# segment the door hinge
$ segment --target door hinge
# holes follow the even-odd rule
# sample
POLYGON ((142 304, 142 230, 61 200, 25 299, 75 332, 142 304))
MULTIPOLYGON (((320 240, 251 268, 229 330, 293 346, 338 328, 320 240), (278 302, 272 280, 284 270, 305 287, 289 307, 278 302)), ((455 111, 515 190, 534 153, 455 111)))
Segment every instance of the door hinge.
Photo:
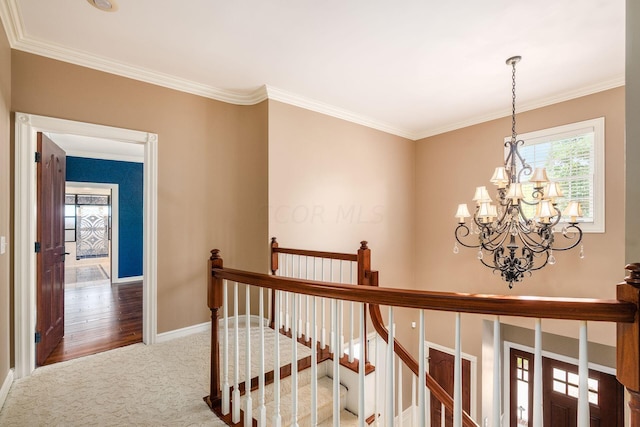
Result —
POLYGON ((35 152, 35 161, 36 163, 40 163, 42 158, 42 156, 40 152, 35 152))
POLYGON ((40 332, 35 332, 35 343, 37 344, 41 342, 41 336, 40 332))
POLYGON ((34 248, 35 252, 36 253, 40 253, 41 251, 41 243, 39 242, 35 242, 34 248))

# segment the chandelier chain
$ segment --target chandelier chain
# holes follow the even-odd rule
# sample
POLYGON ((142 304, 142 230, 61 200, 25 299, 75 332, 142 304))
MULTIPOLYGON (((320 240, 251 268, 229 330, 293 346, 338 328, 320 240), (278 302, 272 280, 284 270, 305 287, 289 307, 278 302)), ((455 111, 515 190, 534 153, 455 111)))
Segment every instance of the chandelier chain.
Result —
POLYGON ((512 65, 512 141, 515 142, 516 138, 516 121, 515 116, 516 88, 515 90, 516 82, 516 61, 513 61, 511 65, 512 65))

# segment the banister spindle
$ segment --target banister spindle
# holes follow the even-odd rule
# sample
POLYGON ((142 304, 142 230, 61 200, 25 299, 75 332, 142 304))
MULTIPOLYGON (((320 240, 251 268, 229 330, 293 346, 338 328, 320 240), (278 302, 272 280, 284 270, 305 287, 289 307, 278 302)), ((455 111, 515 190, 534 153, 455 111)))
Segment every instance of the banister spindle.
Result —
POLYGON ((232 396, 232 420, 235 424, 240 422, 240 407, 241 403, 239 385, 239 335, 238 331, 239 327, 238 294, 238 283, 234 282, 234 302, 233 300, 234 307, 234 388, 232 396))
POLYGON ((500 427, 501 414, 500 409, 501 408, 500 401, 501 392, 500 371, 500 320, 498 316, 494 320, 493 343, 493 394, 492 417, 492 427, 500 427))
POLYGON ((536 319, 535 328, 535 337, 534 342, 535 346, 534 351, 534 375, 533 398, 533 427, 543 427, 543 406, 542 371, 542 336, 541 319, 536 319))
MULTIPOLYGON (((353 364, 354 358, 354 316, 355 304, 352 300, 350 303, 350 309, 349 332, 349 362, 353 364)), ((353 262, 350 262, 350 284, 358 284, 354 280, 353 262)), ((365 338, 360 334, 361 349, 361 353, 364 353, 365 338)), ((364 357, 360 356, 360 360, 364 361, 364 357)))
POLYGON ((398 391, 397 396, 398 419, 398 423, 396 423, 398 427, 403 427, 403 419, 402 415, 403 411, 403 391, 402 393, 403 388, 402 367, 402 360, 398 356, 397 381, 397 387, 398 391))
MULTIPOLYGON (((264 309, 264 290, 259 287, 259 308, 260 330, 260 341, 259 364, 259 406, 257 411, 258 427, 266 427, 266 421, 267 423, 266 414, 265 389, 265 339, 264 330, 265 326, 264 309)), ((269 302, 271 299, 267 298, 269 302)))
MULTIPOLYGON (((273 383, 274 399, 274 408, 273 423, 274 427, 281 427, 282 423, 282 419, 280 409, 280 350, 279 337, 280 333, 277 329, 274 333, 274 346, 273 350, 274 354, 273 363, 274 379, 273 383)), ((274 298, 275 306, 274 311, 276 319, 274 324, 279 325, 281 320, 280 317, 283 313, 280 311, 281 299, 281 291, 274 291, 275 295, 275 300, 274 298)))
MULTIPOLYGON (((339 421, 340 415, 340 367, 338 351, 340 347, 339 341, 339 333, 335 332, 333 335, 333 379, 333 423, 334 427, 341 425, 339 421)), ((338 314, 338 309, 339 303, 332 299, 333 315, 333 322, 337 331, 341 326, 339 323, 340 316, 338 314)))
POLYGON ((311 296, 311 338, 310 344, 311 348, 311 425, 316 427, 317 423, 317 351, 316 305, 316 296, 311 296))
POLYGON ((250 308, 250 286, 245 283, 245 351, 244 349, 245 357, 245 398, 244 427, 252 427, 253 416, 252 413, 252 405, 253 405, 251 393, 251 331, 250 308))
POLYGON ((418 363, 419 367, 418 374, 418 414, 419 426, 426 426, 426 370, 425 339, 425 333, 424 310, 419 310, 419 359, 418 363))
POLYGON ((292 408, 292 427, 298 427, 298 389, 297 348, 297 340, 296 340, 298 324, 297 319, 298 315, 297 306, 298 299, 294 296, 292 303, 292 323, 291 340, 292 344, 291 367, 291 386, 292 408))
POLYGON ((386 401, 387 405, 386 410, 386 423, 387 427, 394 427, 395 412, 394 409, 395 384, 394 373, 394 347, 395 333, 393 311, 393 306, 389 306, 388 319, 389 327, 388 325, 389 334, 387 348, 387 353, 386 362, 387 366, 386 391, 386 401))
POLYGON ((454 374, 453 419, 453 427, 462 427, 462 369, 461 346, 461 315, 458 311, 456 314, 455 327, 455 361, 454 374))
POLYGON ((222 400, 222 415, 228 415, 230 411, 230 397, 229 374, 229 333, 228 322, 229 318, 228 295, 228 285, 227 280, 224 280, 223 293, 223 305, 224 309, 223 328, 223 377, 222 400))
MULTIPOLYGON (((320 342, 320 346, 323 351, 326 347, 326 300, 323 296, 321 299, 321 316, 320 323, 321 321, 320 342)), ((321 261, 321 280, 324 281, 325 279, 324 262, 324 258, 321 261)))
POLYGON ((590 422, 589 393, 588 388, 588 377, 589 373, 588 364, 588 343, 587 322, 585 321, 580 322, 579 343, 579 372, 578 370, 579 380, 578 407, 578 418, 577 427, 590 427, 590 422))
POLYGON ((365 427, 365 421, 366 417, 365 410, 365 372, 364 347, 366 344, 366 338, 364 335, 365 309, 364 303, 359 303, 360 309, 360 320, 359 322, 360 326, 361 348, 358 364, 358 381, 359 385, 358 390, 358 414, 359 427, 365 427))

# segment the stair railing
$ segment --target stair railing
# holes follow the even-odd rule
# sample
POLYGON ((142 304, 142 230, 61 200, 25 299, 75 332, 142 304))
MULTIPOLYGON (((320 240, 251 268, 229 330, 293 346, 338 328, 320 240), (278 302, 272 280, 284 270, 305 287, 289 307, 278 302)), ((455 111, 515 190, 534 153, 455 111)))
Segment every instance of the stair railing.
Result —
MULTIPOLYGON (((389 325, 393 325, 393 311, 395 307, 419 309, 421 354, 424 341, 424 310, 456 312, 455 386, 452 408, 454 426, 478 425, 463 416, 460 387, 461 357, 460 344, 461 328, 460 313, 470 313, 494 316, 510 316, 534 318, 536 342, 534 362, 534 425, 542 426, 542 394, 541 379, 537 373, 541 373, 541 319, 575 320, 580 322, 580 351, 579 372, 583 373, 588 369, 586 321, 616 322, 618 326, 618 379, 630 391, 631 425, 640 425, 640 322, 637 315, 640 302, 640 263, 627 266, 631 273, 624 283, 618 285, 618 300, 607 300, 479 295, 383 288, 377 286, 378 280, 377 273, 358 266, 358 285, 332 283, 302 278, 286 278, 225 268, 217 250, 213 250, 210 260, 210 277, 208 289, 208 304, 212 313, 212 341, 210 394, 205 401, 230 425, 237 425, 241 420, 234 412, 240 401, 232 402, 231 419, 226 420, 223 413, 225 393, 220 386, 221 374, 219 352, 219 318, 224 305, 223 294, 228 282, 236 284, 245 284, 252 288, 271 289, 274 294, 272 309, 274 325, 280 325, 279 313, 282 292, 313 297, 311 305, 316 307, 315 298, 320 297, 331 300, 353 302, 359 307, 360 325, 364 325, 364 306, 368 303, 374 324, 382 324, 380 306, 388 306, 389 325)), ((387 341, 395 344, 389 347, 388 360, 392 360, 395 352, 420 379, 419 384, 430 385, 430 393, 438 393, 436 384, 430 384, 426 373, 424 353, 420 355, 416 370, 411 355, 395 340, 393 331, 387 331, 387 341)), ((580 375, 578 425, 588 425, 589 413, 587 375, 580 375)), ((386 425, 394 426, 395 385, 393 368, 387 368, 389 372, 386 425)), ((425 387, 419 387, 418 405, 419 425, 425 425, 425 387)), ((292 337, 297 337, 297 298, 292 298, 292 337)), ((499 403, 492 416, 491 425, 499 426, 499 403)), ((310 325, 313 349, 319 342, 315 334, 317 325, 310 325)), ((250 393, 253 381, 249 379, 245 388, 238 387, 241 394, 250 393)), ((342 331, 339 315, 334 311, 335 331, 342 331)), ((334 333, 334 349, 340 348, 339 333, 334 333)), ((500 385, 494 383, 494 395, 501 395, 500 385)), ((294 357, 291 370, 301 365, 294 357)), ((247 304, 245 322, 249 323, 249 304, 247 304)), ((278 363, 274 363, 274 373, 282 371, 278 363)), ((449 397, 447 393, 442 399, 445 406, 449 397)), ((273 416, 274 425, 279 425, 277 416, 273 416)), ((250 419, 243 422, 245 426, 252 425, 250 419)), ((364 244, 358 254, 368 250, 364 244)), ((257 425, 267 424, 263 417, 257 425)), ((384 338, 384 329, 376 330, 384 338)), ((298 425, 295 416, 291 425, 298 425)), ((317 318, 311 313, 311 323, 317 318)), ((236 313, 235 325, 237 330, 238 318, 236 313)), ((339 420, 334 419, 334 425, 339 425, 339 420)), ((248 338, 245 344, 251 344, 248 338)), ((365 420, 359 420, 361 426, 365 420)))

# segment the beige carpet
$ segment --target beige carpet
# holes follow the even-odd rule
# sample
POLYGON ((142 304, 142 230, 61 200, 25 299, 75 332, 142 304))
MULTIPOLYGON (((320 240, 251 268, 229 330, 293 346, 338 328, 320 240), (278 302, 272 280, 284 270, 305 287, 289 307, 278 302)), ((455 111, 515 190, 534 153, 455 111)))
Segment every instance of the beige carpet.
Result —
MULTIPOLYGON (((87 357, 38 368, 31 377, 15 381, 0 414, 0 426, 224 426, 201 399, 208 394, 209 370, 210 333, 206 332, 151 346, 137 344, 87 357)), ((291 341, 283 338, 280 343, 283 361, 290 361, 291 341)), ((266 348, 273 349, 273 331, 267 329, 266 348)), ((300 358, 309 354, 309 348, 298 345, 300 358)), ((257 328, 252 329, 252 342, 257 343, 257 328)), ((244 376, 244 365, 239 367, 242 382, 244 376)), ((243 347, 244 330, 240 330, 240 339, 243 347)), ((254 355, 251 365, 256 366, 257 359, 254 355)), ((268 351, 266 359, 271 359, 272 351, 268 351)), ((271 361, 267 360, 267 366, 272 366, 271 361)), ((234 372, 231 365, 229 371, 234 372)), ((251 370, 257 372, 257 367, 251 370)))

